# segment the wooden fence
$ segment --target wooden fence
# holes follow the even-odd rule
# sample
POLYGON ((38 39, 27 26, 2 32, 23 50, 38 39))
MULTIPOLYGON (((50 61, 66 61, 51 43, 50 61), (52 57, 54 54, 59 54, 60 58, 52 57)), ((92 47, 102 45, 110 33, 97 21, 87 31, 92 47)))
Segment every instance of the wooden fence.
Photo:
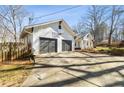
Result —
POLYGON ((16 59, 22 60, 26 58, 29 58, 29 56, 31 52, 31 51, 28 46, 26 46, 22 44, 16 44, 16 45, 12 43, 7 44, 1 45, 0 56, 0 61, 2 62, 9 63, 7 62, 12 62, 14 60, 18 60, 16 59))

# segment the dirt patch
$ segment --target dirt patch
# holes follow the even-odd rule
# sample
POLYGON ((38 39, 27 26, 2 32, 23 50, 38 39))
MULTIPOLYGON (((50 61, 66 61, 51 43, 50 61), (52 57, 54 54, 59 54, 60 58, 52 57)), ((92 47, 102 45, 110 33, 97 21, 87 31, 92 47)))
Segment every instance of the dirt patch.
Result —
POLYGON ((25 68, 30 67, 33 65, 29 65, 32 63, 25 61, 21 62, 23 61, 15 61, 10 64, 7 64, 3 63, 5 64, 1 63, 0 66, 0 87, 14 87, 12 86, 16 87, 21 85, 29 75, 31 71, 31 69, 27 69, 25 68))

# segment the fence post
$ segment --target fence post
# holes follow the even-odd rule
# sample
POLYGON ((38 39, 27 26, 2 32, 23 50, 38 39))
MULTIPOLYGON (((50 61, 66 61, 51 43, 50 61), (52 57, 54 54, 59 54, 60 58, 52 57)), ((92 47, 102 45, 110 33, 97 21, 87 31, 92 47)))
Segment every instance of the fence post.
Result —
POLYGON ((19 52, 19 47, 18 49, 18 60, 20 55, 19 52))
POLYGON ((12 51, 12 60, 14 60, 14 51, 12 51))
POLYGON ((3 50, 1 50, 2 56, 1 54, 2 58, 2 63, 3 61, 3 50))
POLYGON ((10 62, 11 60, 12 55, 11 57, 11 51, 12 45, 11 47, 12 44, 10 42, 9 53, 9 58, 10 62))
POLYGON ((6 60, 6 50, 5 52, 5 62, 6 60))
POLYGON ((15 48, 15 59, 17 59, 17 50, 15 48))

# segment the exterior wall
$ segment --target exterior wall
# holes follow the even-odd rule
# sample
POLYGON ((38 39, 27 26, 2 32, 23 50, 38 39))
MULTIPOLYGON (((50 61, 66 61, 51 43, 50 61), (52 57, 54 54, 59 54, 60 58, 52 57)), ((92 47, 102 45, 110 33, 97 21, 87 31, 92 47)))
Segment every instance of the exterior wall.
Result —
MULTIPOLYGON (((62 31, 62 35, 60 35, 60 37, 62 40, 72 40, 72 51, 74 51, 75 50, 75 40, 74 40, 74 37, 71 35, 70 34, 65 27, 62 26, 63 31, 62 31)), ((61 45, 62 45, 62 42, 61 42, 61 45)), ((63 49, 61 48, 61 49, 63 49)), ((62 51, 62 50, 61 51, 62 51)))
POLYGON ((40 45, 38 44, 40 44, 39 39, 39 37, 54 38, 57 39, 57 52, 61 52, 62 50, 62 40, 72 40, 72 50, 74 50, 74 45, 75 43, 73 37, 68 33, 69 32, 65 30, 68 30, 66 28, 62 26, 62 35, 58 35, 58 24, 56 23, 52 24, 50 24, 46 26, 39 27, 35 27, 33 33, 33 38, 32 47, 34 54, 34 55, 38 55, 39 53, 40 46, 39 48, 40 45))
POLYGON ((33 36, 34 35, 26 34, 28 35, 24 37, 23 40, 26 45, 31 44, 32 44, 33 36))
POLYGON ((82 43, 81 49, 92 49, 93 47, 93 42, 90 40, 82 40, 81 45, 82 43))
POLYGON ((76 40, 75 43, 75 48, 81 48, 81 44, 82 46, 81 41, 83 40, 76 40))
POLYGON ((81 49, 92 49, 93 47, 93 39, 91 35, 89 34, 88 34, 82 39, 81 44, 81 49))

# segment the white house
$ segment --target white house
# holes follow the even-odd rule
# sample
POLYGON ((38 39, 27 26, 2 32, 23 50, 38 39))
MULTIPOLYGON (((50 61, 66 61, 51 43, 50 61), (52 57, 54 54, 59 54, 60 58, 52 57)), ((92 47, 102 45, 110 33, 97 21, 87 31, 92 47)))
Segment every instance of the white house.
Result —
POLYGON ((22 32, 20 37, 24 42, 30 46, 34 55, 37 55, 43 53, 56 52, 69 51, 73 51, 75 48, 75 42, 74 38, 75 34, 73 31, 66 22, 62 19, 60 20, 56 20, 34 25, 25 26, 22 32))
POLYGON ((81 35, 77 36, 76 41, 75 39, 76 44, 75 42, 75 47, 79 49, 90 49, 94 48, 93 42, 94 40, 92 35, 90 34, 92 33, 89 33, 83 36, 81 35))

